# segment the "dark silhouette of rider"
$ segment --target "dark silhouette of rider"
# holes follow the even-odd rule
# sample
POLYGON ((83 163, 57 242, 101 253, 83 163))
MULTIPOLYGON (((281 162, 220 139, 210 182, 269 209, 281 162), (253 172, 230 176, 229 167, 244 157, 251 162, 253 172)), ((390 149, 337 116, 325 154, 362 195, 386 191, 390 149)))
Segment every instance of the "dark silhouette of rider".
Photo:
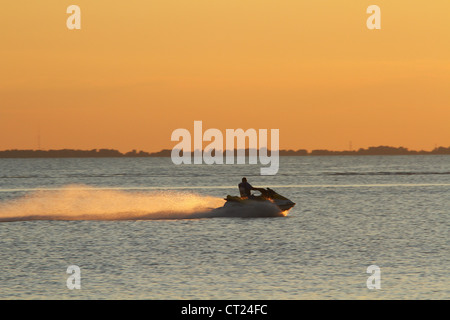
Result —
POLYGON ((246 178, 244 176, 242 179, 242 182, 238 185, 240 193, 241 198, 252 198, 251 190, 258 190, 258 189, 253 187, 252 185, 248 183, 246 178))

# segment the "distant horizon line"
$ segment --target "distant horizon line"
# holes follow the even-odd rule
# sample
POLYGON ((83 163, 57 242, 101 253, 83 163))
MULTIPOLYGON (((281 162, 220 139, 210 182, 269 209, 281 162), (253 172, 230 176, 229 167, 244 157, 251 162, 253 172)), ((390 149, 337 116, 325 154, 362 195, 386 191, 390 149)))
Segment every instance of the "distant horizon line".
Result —
MULTIPOLYGON (((0 151, 0 158, 67 158, 72 157, 76 158, 85 157, 171 157, 172 149, 163 149, 157 152, 148 152, 134 149, 131 151, 123 153, 115 149, 99 148, 87 150, 85 149, 72 149, 67 148, 63 149, 49 149, 45 150, 39 149, 9 149, 0 151)), ((282 149, 278 150, 279 156, 325 156, 348 155, 450 155, 450 147, 435 147, 432 151, 416 150, 410 150, 404 147, 381 146, 373 146, 366 148, 360 148, 357 150, 345 150, 339 151, 324 149, 315 149, 311 151, 304 149, 282 149)), ((263 150, 267 153, 271 154, 271 150, 264 148, 260 150, 252 148, 232 150, 234 156, 237 156, 238 151, 244 151, 247 157, 251 149, 257 153, 263 150)), ((221 150, 224 157, 229 150, 221 150)), ((181 153, 182 149, 173 149, 181 153)), ((190 151, 192 157, 195 151, 190 151)), ((203 149, 202 153, 210 149, 203 149)))

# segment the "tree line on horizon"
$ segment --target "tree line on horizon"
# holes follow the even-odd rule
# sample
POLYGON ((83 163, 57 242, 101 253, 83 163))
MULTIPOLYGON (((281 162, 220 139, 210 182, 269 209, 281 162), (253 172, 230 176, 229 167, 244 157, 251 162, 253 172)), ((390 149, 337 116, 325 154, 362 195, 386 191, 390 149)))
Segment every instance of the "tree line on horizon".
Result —
MULTIPOLYGON (((13 149, 9 150, 0 151, 0 158, 78 158, 101 157, 170 157, 172 152, 170 149, 164 149, 158 152, 149 153, 149 152, 133 150, 129 152, 125 153, 112 149, 100 149, 84 150, 70 149, 48 150, 23 150, 13 149)), ((347 155, 450 155, 450 147, 437 147, 431 151, 420 151, 412 150, 402 147, 376 146, 378 147, 361 148, 357 150, 337 151, 322 149, 313 150, 309 153, 306 149, 292 150, 279 150, 279 156, 324 156, 347 155)), ((250 151, 249 149, 245 149, 245 155, 248 156, 250 151)), ((236 148, 233 154, 237 154, 236 148)), ((270 149, 266 152, 270 155, 270 149)))

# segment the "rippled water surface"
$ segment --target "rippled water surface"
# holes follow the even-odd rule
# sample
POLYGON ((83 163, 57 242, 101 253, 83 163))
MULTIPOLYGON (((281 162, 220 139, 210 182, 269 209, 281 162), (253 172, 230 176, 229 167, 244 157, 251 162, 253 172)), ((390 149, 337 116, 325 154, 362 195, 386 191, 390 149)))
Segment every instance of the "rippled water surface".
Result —
POLYGON ((260 165, 173 165, 169 158, 47 159, 0 159, 0 299, 450 299, 449 252, 450 156, 359 156, 311 157, 282 157, 278 174, 274 176, 259 176, 260 165), (272 216, 270 208, 254 208, 257 213, 266 212, 266 218, 216 215, 210 210, 224 205, 223 196, 238 194, 237 185, 243 175, 255 186, 270 187, 297 203, 286 217, 272 216), (72 264, 81 268, 81 290, 69 290, 66 285, 67 269, 72 264), (369 276, 366 271, 373 264, 381 269, 381 290, 368 290, 366 282, 369 276))

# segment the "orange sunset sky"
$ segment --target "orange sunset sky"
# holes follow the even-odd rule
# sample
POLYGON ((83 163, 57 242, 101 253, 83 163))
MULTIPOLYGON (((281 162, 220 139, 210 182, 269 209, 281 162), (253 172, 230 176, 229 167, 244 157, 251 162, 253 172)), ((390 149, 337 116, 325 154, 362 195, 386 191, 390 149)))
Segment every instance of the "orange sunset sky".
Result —
POLYGON ((401 146, 418 150, 450 145, 450 1, 334 0, 130 0, 126 1, 86 0, 15 0, 2 2, 0 13, 0 149, 37 149, 39 132, 42 149, 76 148, 80 149, 113 148, 123 152, 135 149, 153 152, 164 148, 170 149, 178 143, 170 140, 172 131, 178 128, 193 130, 193 120, 203 120, 203 128, 280 129, 280 149, 316 149, 347 150, 351 140, 354 149, 380 145, 401 146), (73 3, 81 7, 81 30, 67 30, 67 7, 73 3), (366 8, 373 3, 381 7, 381 30, 368 30, 366 8))

